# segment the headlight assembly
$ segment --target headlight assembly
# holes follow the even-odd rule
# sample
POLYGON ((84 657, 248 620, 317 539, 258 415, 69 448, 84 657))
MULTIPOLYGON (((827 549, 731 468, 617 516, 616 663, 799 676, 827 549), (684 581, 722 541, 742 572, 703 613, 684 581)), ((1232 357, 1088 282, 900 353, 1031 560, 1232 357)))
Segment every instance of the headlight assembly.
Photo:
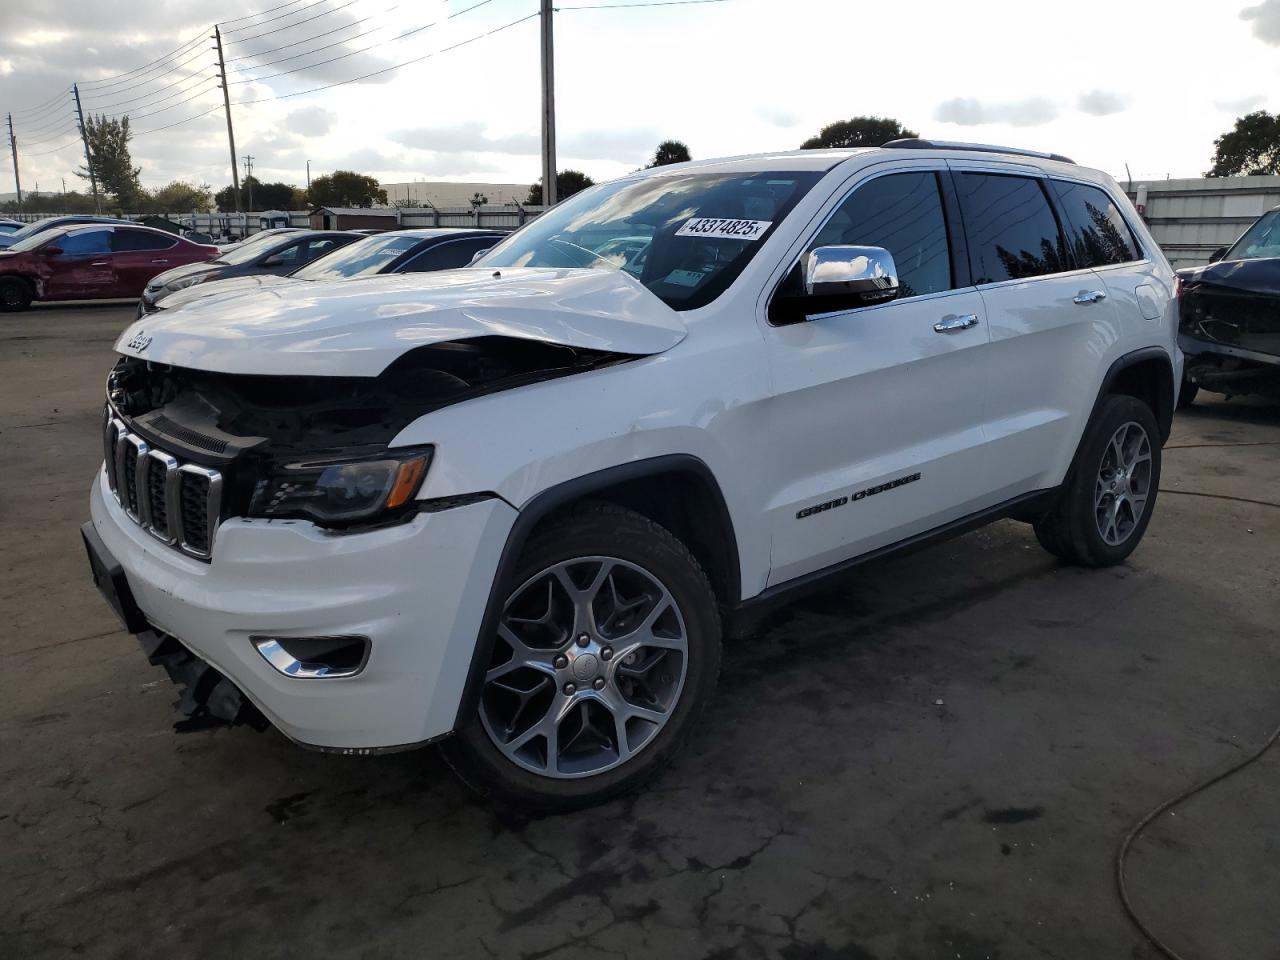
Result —
POLYGON ((170 292, 178 291, 210 279, 216 279, 218 275, 215 273, 196 273, 198 274, 182 276, 165 284, 164 289, 170 292))
POLYGON ((408 512, 429 466, 433 448, 421 447, 404 450, 387 450, 371 457, 287 463, 277 466, 268 477, 257 483, 250 505, 249 515, 268 518, 306 518, 323 525, 342 526, 388 518, 408 512))

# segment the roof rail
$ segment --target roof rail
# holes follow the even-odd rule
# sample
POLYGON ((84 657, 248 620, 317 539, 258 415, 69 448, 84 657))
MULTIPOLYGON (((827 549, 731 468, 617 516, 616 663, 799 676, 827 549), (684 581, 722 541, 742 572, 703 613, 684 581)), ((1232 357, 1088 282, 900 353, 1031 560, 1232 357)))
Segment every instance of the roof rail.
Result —
POLYGON ((995 153, 1044 159, 1073 164, 1076 162, 1061 154, 1036 151, 1028 149, 982 144, 922 139, 918 137, 894 140, 883 144, 882 148, 905 149, 941 149, 965 151, 995 153))

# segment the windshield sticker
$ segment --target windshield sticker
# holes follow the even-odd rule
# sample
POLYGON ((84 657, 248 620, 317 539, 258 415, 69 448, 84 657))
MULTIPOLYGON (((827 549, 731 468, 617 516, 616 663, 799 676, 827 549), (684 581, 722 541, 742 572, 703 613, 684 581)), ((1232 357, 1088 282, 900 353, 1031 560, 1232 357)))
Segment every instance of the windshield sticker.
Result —
POLYGON ((699 271, 695 271, 676 269, 666 276, 664 282, 677 285, 689 287, 694 287, 704 278, 705 274, 699 271))
POLYGON ((691 218, 680 227, 674 236, 688 236, 748 240, 756 240, 772 225, 772 221, 767 221, 715 218, 691 218))

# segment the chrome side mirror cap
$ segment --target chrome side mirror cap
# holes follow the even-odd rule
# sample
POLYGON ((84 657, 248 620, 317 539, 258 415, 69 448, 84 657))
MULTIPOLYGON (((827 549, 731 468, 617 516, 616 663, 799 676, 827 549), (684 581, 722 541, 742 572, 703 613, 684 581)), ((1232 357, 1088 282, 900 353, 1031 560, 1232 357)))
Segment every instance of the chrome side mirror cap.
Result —
POLYGON ((896 298, 899 291, 898 273, 893 257, 886 249, 878 247, 845 245, 832 245, 815 248, 804 260, 804 283, 806 297, 850 299, 853 305, 878 303, 896 298))

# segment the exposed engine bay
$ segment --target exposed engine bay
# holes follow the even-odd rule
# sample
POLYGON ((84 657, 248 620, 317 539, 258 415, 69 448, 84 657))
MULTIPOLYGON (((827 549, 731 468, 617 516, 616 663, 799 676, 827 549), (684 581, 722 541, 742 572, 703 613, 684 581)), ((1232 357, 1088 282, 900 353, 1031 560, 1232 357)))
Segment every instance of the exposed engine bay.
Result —
POLYGON ((224 462, 244 450, 266 446, 275 454, 290 456, 385 444, 410 422, 433 410, 477 396, 589 370, 632 358, 628 355, 566 347, 527 340, 494 336, 422 346, 403 355, 376 378, 223 374, 169 366, 123 356, 111 370, 107 393, 114 409, 143 431, 157 435, 194 459, 224 462))
POLYGON ((1280 397, 1280 259, 1254 259, 1219 263, 1178 273, 1182 284, 1180 303, 1180 346, 1186 356, 1186 378, 1190 383, 1228 396, 1246 394, 1280 397))
MULTIPOLYGON (((118 417, 125 429, 164 454, 217 471, 221 491, 218 509, 220 516, 315 517, 317 508, 304 502, 292 505, 292 499, 318 496, 309 485, 328 476, 321 465, 398 456, 401 450, 387 450, 388 443, 410 423, 433 410, 487 394, 573 374, 632 359, 631 355, 581 349, 497 335, 421 346, 402 355, 377 377, 277 376, 217 373, 167 365, 132 357, 119 358, 108 379, 107 436, 116 437, 109 425, 118 417)), ((328 518, 327 526, 354 526, 363 519, 354 515, 328 518)), ((412 501, 386 515, 392 520, 412 513, 412 501)), ((131 458, 121 462, 121 475, 130 477, 131 458)), ((359 484, 373 480, 338 477, 343 482, 359 484)))

